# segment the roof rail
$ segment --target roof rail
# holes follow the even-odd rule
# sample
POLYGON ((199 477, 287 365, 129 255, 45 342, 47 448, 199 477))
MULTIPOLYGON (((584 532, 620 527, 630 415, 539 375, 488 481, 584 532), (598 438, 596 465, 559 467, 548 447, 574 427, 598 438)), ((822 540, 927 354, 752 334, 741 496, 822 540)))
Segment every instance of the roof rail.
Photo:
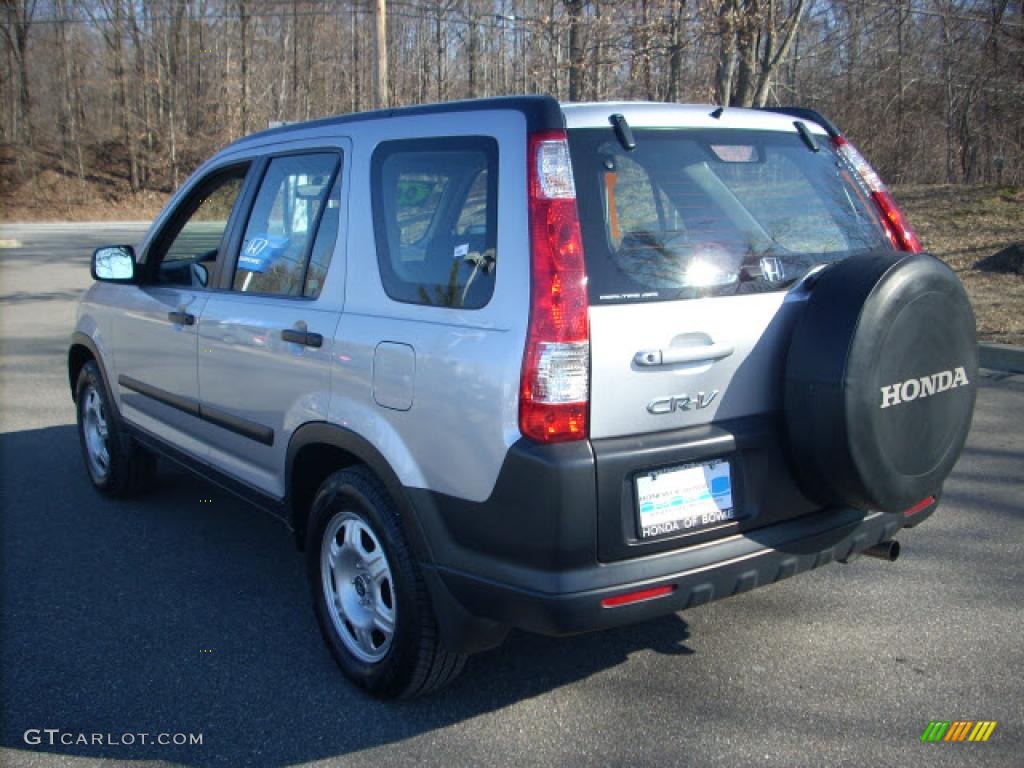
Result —
POLYGON ((808 108, 779 106, 781 107, 756 107, 755 109, 787 115, 815 123, 824 128, 830 138, 835 139, 841 136, 839 129, 827 118, 815 110, 808 108))
POLYGON ((243 136, 229 146, 235 146, 257 137, 261 139, 297 130, 343 125, 385 118, 483 111, 488 110, 508 110, 522 112, 527 121, 527 130, 531 132, 554 129, 564 129, 564 117, 559 104, 553 97, 546 95, 526 95, 522 96, 506 96, 461 100, 441 103, 389 108, 332 116, 301 122, 289 122, 243 136))

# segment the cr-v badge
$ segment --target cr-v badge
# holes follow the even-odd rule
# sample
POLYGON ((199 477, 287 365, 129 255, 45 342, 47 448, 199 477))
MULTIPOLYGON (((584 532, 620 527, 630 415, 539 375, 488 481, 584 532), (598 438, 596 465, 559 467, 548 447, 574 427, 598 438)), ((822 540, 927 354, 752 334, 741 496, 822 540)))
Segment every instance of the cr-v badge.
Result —
POLYGON ((678 410, 685 411, 707 408, 719 394, 719 390, 713 390, 707 393, 699 392, 695 398, 685 394, 655 399, 648 404, 647 411, 655 416, 674 412, 678 410))

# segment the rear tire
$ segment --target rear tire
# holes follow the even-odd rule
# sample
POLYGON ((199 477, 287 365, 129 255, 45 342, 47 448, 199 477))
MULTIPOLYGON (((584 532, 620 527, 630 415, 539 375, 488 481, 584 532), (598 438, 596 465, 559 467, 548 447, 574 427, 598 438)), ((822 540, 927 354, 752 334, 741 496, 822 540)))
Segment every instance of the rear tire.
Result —
POLYGON ((439 689, 459 676, 467 656, 448 652, 441 643, 427 588, 403 531, 398 515, 381 483, 366 467, 358 466, 333 472, 322 484, 312 504, 306 545, 308 573, 316 616, 326 642, 343 673, 357 685, 378 698, 411 698, 439 689))
POLYGON ((83 458, 93 486, 100 492, 113 497, 129 496, 152 487, 156 478, 157 459, 154 454, 122 435, 115 411, 109 399, 102 375, 96 361, 90 360, 83 365, 77 381, 75 401, 76 405, 78 430, 83 458))

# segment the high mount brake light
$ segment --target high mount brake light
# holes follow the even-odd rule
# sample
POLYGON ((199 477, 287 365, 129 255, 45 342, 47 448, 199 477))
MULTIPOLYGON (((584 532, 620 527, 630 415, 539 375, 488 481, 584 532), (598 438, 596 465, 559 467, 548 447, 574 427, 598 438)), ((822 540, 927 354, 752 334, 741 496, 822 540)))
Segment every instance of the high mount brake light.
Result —
POLYGON ((590 344, 589 340, 587 282, 574 184, 567 140, 563 130, 530 134, 528 145, 529 223, 531 255, 531 300, 527 338, 520 388, 519 417, 521 434, 531 439, 547 443, 586 439, 588 431, 590 344))
POLYGON ((856 148, 845 137, 839 136, 833 139, 833 144, 839 154, 854 171, 858 180, 863 186, 865 192, 869 194, 879 211, 884 229, 894 249, 912 252, 921 252, 921 245, 919 239, 878 174, 856 148))

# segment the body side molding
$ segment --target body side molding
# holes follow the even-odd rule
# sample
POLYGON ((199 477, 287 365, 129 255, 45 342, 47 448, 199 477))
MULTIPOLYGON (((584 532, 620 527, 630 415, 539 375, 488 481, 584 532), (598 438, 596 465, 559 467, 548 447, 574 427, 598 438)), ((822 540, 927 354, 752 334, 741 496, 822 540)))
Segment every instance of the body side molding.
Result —
POLYGON ((234 415, 209 406, 205 406, 196 400, 174 394, 124 375, 119 375, 118 380, 119 385, 151 399, 259 443, 270 446, 274 443, 274 432, 272 428, 234 415))

